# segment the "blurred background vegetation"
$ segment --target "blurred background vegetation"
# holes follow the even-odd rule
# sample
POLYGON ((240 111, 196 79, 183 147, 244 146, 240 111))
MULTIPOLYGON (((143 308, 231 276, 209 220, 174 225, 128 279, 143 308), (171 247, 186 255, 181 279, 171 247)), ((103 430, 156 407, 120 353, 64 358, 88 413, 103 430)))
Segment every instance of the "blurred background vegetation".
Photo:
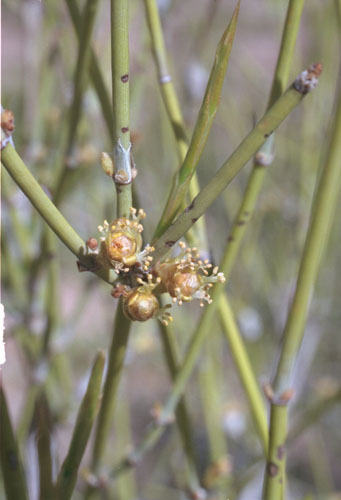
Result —
MULTIPOLYGON (((71 253, 57 241, 53 265, 41 266, 38 279, 32 280, 44 223, 5 171, 3 172, 2 221, 2 299, 6 313, 6 346, 7 362, 1 371, 10 413, 16 429, 32 500, 38 497, 39 475, 37 440, 42 433, 38 415, 30 407, 33 388, 44 384, 53 475, 63 461, 96 351, 109 346, 116 303, 109 294, 107 285, 88 273, 79 274, 71 253), (52 321, 49 358, 33 368, 27 353, 52 321), (51 272, 57 287, 51 299, 51 272), (54 313, 47 316, 47 303, 52 300, 54 313)), ((304 7, 291 75, 293 79, 303 68, 320 60, 325 68, 317 90, 298 107, 281 126, 276 136, 276 153, 238 259, 226 286, 259 383, 270 380, 274 373, 283 328, 297 273, 319 168, 326 154, 328 129, 340 67, 340 3, 334 0, 309 0, 304 7)), ((72 78, 77 55, 77 40, 64 2, 2 1, 2 105, 15 113, 15 147, 38 180, 48 191, 53 178, 72 92, 72 78)), ((338 462, 341 438, 339 397, 319 415, 308 410, 323 398, 340 393, 340 311, 341 227, 336 217, 310 309, 306 334, 295 373, 295 397, 290 413, 290 432, 299 431, 288 443, 289 499, 341 499, 341 481, 338 462)), ((223 499, 212 476, 212 464, 219 456, 227 458, 222 474, 229 485, 230 499, 252 500, 260 497, 264 466, 259 442, 217 317, 186 392, 199 466, 211 498, 223 499)), ((197 172, 202 187, 264 113, 270 91, 287 4, 285 0, 243 0, 236 35, 218 112, 197 172)), ((134 184, 135 205, 146 210, 144 240, 149 242, 167 197, 177 158, 173 134, 161 100, 142 1, 130 1, 130 37, 131 133, 138 176, 134 184)), ((189 134, 196 120, 218 42, 236 5, 230 0, 158 0, 172 74, 189 134)), ((153 405, 163 402, 171 387, 154 321, 133 325, 105 465, 108 470, 141 439, 153 405)), ((88 85, 75 146, 68 161, 71 171, 67 192, 60 209, 83 239, 97 235, 97 225, 115 217, 115 189, 99 168, 99 152, 113 149, 93 86, 88 85)), ((144 456, 137 468, 110 482, 103 498, 163 500, 185 499, 186 482, 183 465, 183 453, 176 427, 171 425, 156 447, 144 456)), ((207 212, 207 228, 212 262, 219 263, 231 223, 240 204, 250 169, 248 165, 207 212)), ((109 3, 101 1, 92 42, 109 91, 111 87, 109 3)), ((185 349, 201 312, 196 301, 174 311, 174 328, 181 350, 185 349)), ((74 499, 84 498, 85 481, 80 479, 74 499)))

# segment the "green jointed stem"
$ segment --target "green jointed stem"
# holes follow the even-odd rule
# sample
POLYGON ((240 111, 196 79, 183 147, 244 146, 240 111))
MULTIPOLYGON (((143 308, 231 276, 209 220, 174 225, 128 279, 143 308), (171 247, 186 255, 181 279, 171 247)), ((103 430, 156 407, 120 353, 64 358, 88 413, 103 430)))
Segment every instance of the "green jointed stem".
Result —
POLYGON ((291 375, 298 351, 302 341, 308 311, 308 307, 318 274, 324 249, 328 240, 331 222, 334 212, 340 185, 341 157, 341 91, 339 90, 338 102, 336 111, 332 137, 325 166, 320 179, 316 196, 313 204, 311 218, 299 270, 295 293, 284 331, 283 345, 275 379, 275 392, 279 397, 281 392, 289 388, 291 381, 291 375))
POLYGON ((0 407, 1 411, 0 426, 0 437, 1 442, 0 451, 1 467, 5 491, 8 500, 18 500, 16 499, 28 500, 28 495, 24 472, 19 454, 19 450, 16 442, 5 396, 2 386, 0 384, 0 407))
POLYGON ((267 112, 245 139, 241 143, 229 158, 212 178, 210 182, 202 189, 198 195, 186 209, 166 231, 155 244, 154 261, 158 260, 169 251, 169 250, 190 228, 196 221, 209 207, 233 179, 239 171, 258 150, 265 141, 271 134, 299 103, 306 93, 297 90, 295 85, 291 85, 288 89, 275 103, 267 112))
POLYGON ((185 199, 191 179, 195 171, 203 151, 218 108, 223 84, 236 30, 239 10, 239 1, 231 20, 218 45, 213 65, 200 111, 196 122, 191 141, 181 168, 176 174, 168 200, 159 224, 157 228, 155 237, 158 238, 162 235, 172 222, 180 209, 185 199))
POLYGON ((99 470, 108 440, 109 433, 112 425, 112 421, 115 408, 117 392, 124 362, 131 323, 123 313, 121 301, 117 308, 114 326, 113 336, 109 354, 108 367, 104 385, 102 400, 97 422, 92 459, 92 467, 93 471, 99 470))
POLYGON ((263 492, 263 498, 267 500, 285 500, 285 446, 287 422, 287 407, 284 405, 277 405, 272 407, 271 413, 270 424, 269 449, 265 475, 266 479, 263 492))
POLYGON ((99 400, 103 371, 104 370, 105 356, 101 351, 97 356, 93 366, 87 389, 82 401, 78 414, 71 441, 68 453, 63 463, 58 477, 57 484, 58 498, 61 500, 67 500, 71 497, 76 484, 78 471, 79 467, 87 445, 94 421, 96 417, 99 405, 99 400))
MULTIPOLYGON (((319 71, 315 67, 310 69, 308 81, 304 76, 303 86, 298 84, 302 80, 298 79, 294 83, 257 124, 255 128, 235 151, 208 185, 214 185, 215 193, 225 188, 220 185, 216 186, 216 178, 222 184, 221 176, 225 181, 231 178, 231 168, 233 173, 259 149, 259 143, 264 142, 266 137, 290 112, 301 100, 308 90, 306 84, 309 88, 311 72, 314 76, 319 71), (227 168, 227 172, 223 171, 227 168)), ((194 367, 202 345, 209 331, 214 313, 216 309, 219 297, 224 287, 223 283, 216 283, 211 294, 212 304, 205 311, 201 318, 200 324, 187 349, 183 363, 178 373, 171 392, 163 408, 160 422, 165 423, 169 420, 184 390, 185 385, 194 367)), ((156 262, 186 231, 191 225, 195 203, 203 211, 199 202, 203 199, 205 203, 213 198, 205 187, 188 209, 166 232, 162 238, 155 244, 156 250, 154 258, 156 262), (176 228, 180 219, 180 233, 178 238, 162 244, 163 240, 170 234, 173 236, 172 229, 176 228), (188 227, 184 229, 186 223, 188 227), (185 224, 182 224, 183 219, 185 224)), ((153 426, 134 454, 138 459, 155 443, 162 433, 162 428, 153 426)), ((264 434, 266 420, 260 417, 261 413, 252 408, 253 414, 258 416, 257 428, 260 432, 264 449, 266 450, 266 438, 264 434)), ((264 407, 258 390, 255 394, 255 401, 250 401, 250 406, 255 405, 259 408, 264 407)), ((226 265, 231 265, 229 253, 225 252, 220 271, 225 272, 225 258, 226 265)), ((121 463, 116 467, 115 472, 120 471, 129 466, 129 460, 123 459, 121 463)), ((247 396, 251 395, 249 390, 247 396)))
MULTIPOLYGON (((174 380, 172 389, 163 407, 158 424, 152 426, 133 455, 123 459, 114 470, 114 475, 121 472, 134 463, 142 458, 143 454, 149 450, 158 440, 162 434, 164 427, 170 420, 185 388, 187 382, 195 366, 201 348, 209 333, 211 332, 212 324, 217 307, 222 308, 222 318, 224 329, 226 327, 228 339, 231 345, 231 351, 234 356, 240 378, 247 389, 246 394, 264 450, 267 450, 267 421, 265 408, 260 391, 256 383, 254 374, 241 340, 241 336, 230 312, 230 308, 220 306, 219 299, 224 289, 224 284, 219 282, 214 285, 213 290, 211 294, 212 302, 204 311, 201 317, 200 324, 192 338, 188 347, 183 361, 174 380)), ((223 273, 226 255, 226 253, 220 266, 223 273)))
MULTIPOLYGON (((145 6, 147 19, 150 33, 155 64, 157 69, 160 91, 174 135, 176 143, 176 149, 180 165, 180 168, 186 156, 188 148, 188 141, 184 122, 180 106, 167 64, 167 54, 157 4, 155 0, 145 0, 145 6)), ((202 218, 195 229, 199 240, 201 241, 201 247, 207 248, 205 222, 202 218)), ((200 190, 198 180, 195 172, 189 187, 189 194, 191 198, 195 197, 200 190)), ((153 240, 158 237, 160 223, 153 236, 153 240)), ((179 174, 175 173, 174 182, 179 174)))
MULTIPOLYGON (((294 296, 287 319, 283 337, 283 344, 274 383, 274 394, 271 407, 270 448, 276 453, 275 445, 284 444, 286 437, 286 417, 281 419, 277 418, 279 412, 287 414, 288 395, 290 396, 292 373, 301 344, 308 313, 309 305, 317 278, 323 254, 330 232, 332 219, 334 214, 341 181, 341 88, 339 84, 338 93, 338 100, 332 132, 332 137, 327 156, 326 162, 319 181, 311 212, 311 217, 301 260, 294 296)), ((273 496, 278 486, 277 476, 269 473, 268 466, 265 475, 264 500, 271 500, 278 497, 273 496)), ((269 461, 274 459, 274 455, 269 455, 269 461)))
MULTIPOLYGON (((272 134, 257 154, 256 154, 252 171, 248 181, 241 205, 235 218, 228 239, 229 245, 228 254, 226 262, 226 276, 229 277, 232 268, 239 251, 248 223, 252 217, 261 187, 267 170, 264 166, 268 167, 272 163, 274 134, 272 134)), ((291 65, 304 2, 304 0, 290 0, 288 6, 287 13, 282 36, 281 44, 268 105, 268 109, 281 96, 288 83, 291 65)))
POLYGON ((80 118, 83 96, 87 85, 89 68, 91 57, 91 38, 95 21, 99 0, 87 0, 84 8, 84 12, 81 18, 81 24, 80 28, 78 56, 74 77, 73 97, 66 126, 67 127, 65 148, 61 163, 56 174, 56 179, 54 187, 54 202, 58 205, 62 196, 65 180, 67 173, 66 157, 71 153, 76 135, 77 127, 80 118))
POLYGON ((132 202, 131 177, 130 140, 129 91, 129 38, 128 23, 129 19, 128 0, 111 0, 111 44, 112 66, 112 82, 114 126, 114 134, 113 139, 114 149, 115 175, 120 174, 129 184, 121 184, 116 181, 117 197, 117 212, 119 217, 128 216, 132 202), (117 148, 121 146, 125 154, 116 154, 117 148))
MULTIPOLYGON (((97 62, 97 58, 93 50, 91 48, 90 67, 90 74, 92 82, 100 102, 103 117, 104 117, 110 138, 111 140, 113 136, 113 127, 112 104, 103 79, 100 68, 97 62)), ((76 32, 79 42, 81 35, 81 15, 76 0, 66 0, 72 22, 76 32)))
MULTIPOLYGON (((85 266, 91 265, 91 259, 86 256, 85 243, 79 235, 75 231, 48 197, 33 176, 13 147, 9 143, 2 151, 1 161, 4 166, 13 179, 47 223, 54 233, 85 266)), ((114 283, 117 276, 112 270, 101 270, 94 273, 108 283, 114 283)))

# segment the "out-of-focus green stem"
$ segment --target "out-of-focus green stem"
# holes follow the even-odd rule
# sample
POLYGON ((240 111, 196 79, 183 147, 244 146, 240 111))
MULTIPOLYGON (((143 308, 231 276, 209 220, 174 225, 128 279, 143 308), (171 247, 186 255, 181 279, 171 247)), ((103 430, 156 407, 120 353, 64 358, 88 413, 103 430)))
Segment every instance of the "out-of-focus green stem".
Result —
POLYGON ((76 135, 77 127, 80 117, 83 97, 88 81, 88 73, 91 56, 91 38, 95 21, 99 0, 86 0, 86 2, 81 20, 79 39, 79 44, 77 62, 74 77, 73 97, 66 125, 67 129, 66 134, 66 142, 65 149, 56 173, 56 179, 54 185, 54 202, 58 205, 62 195, 67 171, 66 158, 71 153, 76 135))
POLYGON ((109 354, 108 367, 104 385, 102 400, 97 422, 91 463, 93 472, 99 470, 106 446, 108 443, 108 438, 112 422, 116 401, 117 392, 124 362, 131 323, 123 313, 121 301, 117 307, 112 341, 109 354))
POLYGON ((144 0, 145 9, 151 38, 153 54, 158 75, 159 86, 164 104, 175 136, 179 161, 182 164, 187 152, 188 146, 188 141, 181 110, 172 80, 168 67, 167 55, 158 8, 155 0, 144 0))
POLYGON ((306 92, 297 90, 297 85, 293 84, 288 89, 274 104, 265 114, 255 127, 242 142, 198 195, 186 209, 155 243, 154 261, 158 261, 189 229, 197 220, 209 207, 233 179, 239 171, 258 150, 265 141, 298 104, 300 103, 306 92))
POLYGON ((232 47, 237 24, 239 9, 239 1, 230 22, 219 43, 217 49, 214 62, 206 89, 202 104, 194 129, 192 138, 181 168, 176 172, 170 194, 156 231, 155 235, 155 239, 159 238, 169 226, 180 209, 184 201, 191 180, 203 151, 218 108, 223 84, 232 47))
MULTIPOLYGON (((81 262, 86 268, 94 265, 86 254, 85 243, 70 225, 42 189, 29 170, 23 162, 12 146, 9 143, 2 151, 2 155, 1 159, 2 163, 13 179, 47 223, 52 230, 58 237, 81 262)), ((94 271, 96 275, 109 283, 114 283, 118 275, 111 270, 94 271)))
POLYGON ((206 342, 198 369, 203 413, 206 427, 210 453, 209 456, 209 465, 204 475, 203 484, 209 489, 213 488, 220 490, 216 500, 226 500, 226 490, 231 496, 233 493, 230 471, 221 468, 224 462, 227 466, 229 462, 226 434, 221 423, 223 405, 222 394, 222 377, 218 377, 218 361, 217 357, 218 353, 215 343, 219 341, 218 349, 223 339, 219 338, 210 338, 206 342))
POLYGON ((260 389, 256 379, 240 333, 231 308, 225 294, 221 294, 219 301, 219 313, 223 328, 224 333, 229 343, 230 348, 233 360, 236 365, 238 374, 241 380, 243 387, 253 418, 263 449, 266 457, 268 450, 268 438, 267 417, 265 407, 260 389))
POLYGON ((296 437, 300 436, 304 432, 314 424, 319 422, 320 418, 333 407, 341 403, 341 388, 330 395, 329 396, 325 396, 317 401, 313 404, 304 410, 298 421, 294 423, 289 432, 288 437, 288 444, 295 442, 296 437))
MULTIPOLYGON (((337 91, 338 99, 332 131, 332 136, 325 164, 319 182, 312 208, 310 221, 302 256, 293 300, 291 304, 284 331, 282 348, 274 382, 274 394, 271 400, 270 449, 269 460, 265 475, 264 500, 271 500, 280 493, 280 486, 277 474, 270 473, 269 464, 274 463, 282 472, 282 463, 278 463, 278 446, 284 447, 287 432, 286 425, 287 404, 290 398, 292 372, 295 364, 303 336, 310 302, 313 292, 325 247, 328 240, 340 185, 341 175, 341 88, 339 84, 337 91), (281 415, 285 412, 285 417, 281 415)), ((284 452, 283 459, 285 465, 284 452)))
POLYGON ((2 275, 3 283, 8 282, 15 295, 16 299, 16 305, 18 309, 22 308, 26 302, 25 283, 23 274, 17 272, 17 263, 9 248, 8 241, 5 242, 3 237, 2 239, 1 244, 1 253, 2 275))
POLYGON ((73 253, 78 257, 85 253, 85 243, 73 229, 45 193, 21 159, 14 149, 11 145, 7 145, 3 150, 1 159, 3 164, 13 179, 45 220, 58 237, 69 249, 73 253))
POLYGON ((111 40, 112 74, 113 112, 114 120, 114 134, 113 136, 116 184, 117 196, 117 212, 119 217, 125 216, 129 216, 130 210, 132 203, 131 177, 130 138, 129 93, 129 32, 128 28, 129 20, 128 0, 111 0, 111 40), (117 174, 122 175, 126 178, 126 184, 117 182, 117 174), (123 154, 116 154, 118 148, 122 148, 123 154))
MULTIPOLYGON (((102 112, 108 131, 111 140, 113 136, 113 127, 112 104, 102 76, 100 68, 97 61, 97 57, 91 48, 90 65, 90 75, 100 103, 102 112)), ((78 5, 75 0, 66 0, 72 22, 80 43, 81 33, 81 16, 78 5)))
POLYGON ((98 409, 102 378, 104 368, 105 358, 104 353, 100 352, 97 356, 93 366, 88 385, 87 390, 83 398, 78 414, 73 433, 69 449, 60 471, 57 482, 58 499, 62 500, 68 500, 72 495, 77 479, 78 470, 89 439, 90 434, 98 409))
POLYGON ((0 449, 1 467, 6 495, 8 500, 18 500, 16 499, 28 500, 28 495, 24 472, 21 461, 11 422, 6 400, 2 385, 2 381, 0 379, 0 406, 1 410, 0 427, 1 446, 0 449))
MULTIPOLYGON (((114 430, 116 447, 114 452, 115 456, 119 456, 122 449, 126 448, 133 440, 132 434, 130 404, 128 396, 120 399, 120 403, 117 407, 117 413, 114 425, 114 430)), ((116 498, 117 494, 120 500, 130 500, 136 498, 138 498, 137 487, 134 476, 136 472, 129 470, 126 474, 122 474, 112 485, 108 486, 108 494, 109 498, 116 498)))
MULTIPOLYGON (((212 302, 205 310, 201 317, 200 323, 195 333, 192 337, 181 365, 174 380, 172 389, 162 409, 158 422, 150 427, 141 443, 134 453, 122 459, 119 464, 115 467, 113 475, 121 472, 141 459, 145 452, 149 450, 158 440, 162 434, 165 426, 169 422, 182 395, 186 384, 193 370, 201 348, 207 336, 212 330, 212 322, 216 309, 219 305, 219 298, 224 288, 224 284, 219 282, 214 285, 213 290, 211 294, 212 302)), ((246 387, 246 396, 251 399, 248 399, 255 422, 256 427, 259 433, 264 450, 266 451, 267 447, 267 423, 265 407, 263 404, 262 397, 256 383, 248 357, 242 342, 240 333, 238 332, 237 325, 232 323, 230 309, 225 308, 225 302, 222 309, 223 311, 223 324, 228 330, 227 336, 231 346, 232 353, 236 356, 235 361, 238 369, 238 373, 243 383, 246 387)), ((224 258, 221 267, 224 273, 224 258)))
POLYGON ((281 45, 280 49, 269 99, 268 107, 269 109, 284 91, 288 83, 293 56, 299 27, 304 4, 304 0, 289 0, 285 23, 281 41, 281 45))
MULTIPOLYGON (((192 436, 191 425, 184 397, 182 397, 179 401, 175 411, 176 417, 176 423, 178 426, 183 445, 184 450, 186 457, 188 473, 188 478, 190 489, 194 494, 200 487, 200 483, 197 472, 194 447, 192 436)), ((173 330, 170 325, 166 326, 160 323, 160 336, 167 365, 172 380, 174 381, 176 377, 178 368, 178 355, 175 335, 173 330)))
POLYGON ((49 406, 45 395, 41 394, 36 400, 35 408, 36 438, 36 442, 38 454, 39 468, 39 477, 40 487, 39 498, 40 500, 49 499, 53 500, 56 498, 54 486, 52 480, 52 468, 51 441, 51 418, 49 406))
POLYGON ((57 325, 59 315, 58 298, 58 275, 59 271, 56 259, 56 240, 52 231, 48 228, 46 233, 47 245, 46 249, 48 257, 47 270, 46 289, 45 298, 46 304, 45 304, 47 320, 43 336, 42 347, 42 357, 47 355, 48 353, 50 338, 57 325))

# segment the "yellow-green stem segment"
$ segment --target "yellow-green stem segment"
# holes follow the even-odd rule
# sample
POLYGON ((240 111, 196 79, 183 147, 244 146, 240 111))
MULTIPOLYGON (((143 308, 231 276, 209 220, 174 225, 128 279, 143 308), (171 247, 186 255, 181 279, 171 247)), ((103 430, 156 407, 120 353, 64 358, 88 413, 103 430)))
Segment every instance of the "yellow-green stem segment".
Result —
POLYGON ((155 234, 155 239, 161 236, 169 226, 174 219, 184 202, 191 181, 203 151, 213 123, 214 118, 218 109, 223 84, 234 38, 237 24, 239 9, 239 1, 228 26, 222 36, 217 48, 215 58, 203 100, 194 129, 192 138, 180 169, 176 172, 170 194, 155 234))
POLYGON ((13 500, 17 499, 28 500, 28 494, 24 471, 19 454, 19 450, 16 442, 13 428, 5 396, 2 385, 2 381, 0 379, 0 407, 1 411, 0 426, 1 447, 0 448, 0 460, 3 479, 6 495, 9 500, 13 500))
POLYGON ((112 421, 116 402, 117 391, 124 362, 131 322, 123 313, 121 300, 117 307, 114 325, 112 341, 109 353, 108 366, 104 386, 102 399, 96 429, 92 459, 92 467, 93 471, 99 471, 108 440, 109 433, 112 425, 112 421))
MULTIPOLYGON (((113 143, 114 147, 115 173, 125 171, 126 165, 121 164, 122 159, 121 155, 116 156, 115 152, 119 142, 127 153, 126 160, 130 160, 129 150, 131 145, 130 140, 129 94, 129 33, 128 29, 129 13, 127 0, 111 0, 111 44, 112 66, 112 86, 113 104, 114 132, 113 143)), ((130 212, 129 211, 132 206, 132 200, 131 179, 129 184, 121 184, 116 181, 117 199, 117 212, 119 217, 128 216, 130 212)))
MULTIPOLYGON (((45 193, 13 147, 9 143, 2 151, 1 159, 2 163, 12 178, 27 197, 52 230, 57 236, 82 263, 86 267, 91 265, 91 260, 86 254, 85 243, 72 227, 53 203, 45 193)), ((111 270, 101 270, 95 272, 98 277, 110 283, 114 283, 117 277, 116 273, 111 270)))
POLYGON ((187 208, 155 243, 154 262, 158 260, 169 251, 172 247, 191 227, 203 214, 234 178, 240 170, 247 162, 259 149, 266 140, 280 124, 301 101, 305 93, 298 90, 293 83, 288 89, 274 104, 265 114, 255 127, 237 148, 187 208))
MULTIPOLYGON (((152 47, 155 64, 157 71, 160 91, 174 135, 176 143, 176 147, 179 163, 179 170, 183 164, 188 148, 188 142, 186 130, 179 102, 168 66, 167 61, 167 55, 158 8, 155 0, 144 0, 146 12, 147 20, 151 37, 152 47)), ((201 219, 196 228, 196 237, 200 240, 202 249, 207 249, 207 242, 205 224, 204 219, 201 219)), ((198 193, 200 189, 196 173, 194 173, 189 188, 189 194, 191 198, 195 197, 198 193)), ((160 220, 152 240, 157 238, 161 222, 160 220)), ((178 175, 176 171, 174 182, 178 175)))
POLYGON ((71 498, 77 479, 78 470, 90 436, 91 431, 99 406, 99 400, 102 378, 104 368, 105 358, 104 353, 100 352, 97 356, 92 369, 87 389, 80 406, 71 441, 67 455, 62 465, 57 481, 57 485, 58 499, 63 500, 67 500, 71 498))
POLYGON ((219 314, 225 336, 228 342, 233 360, 235 364, 250 408, 254 423, 262 445, 265 457, 268 452, 268 437, 267 416, 260 388, 256 380, 250 361, 230 305, 225 294, 221 294, 219 301, 219 314))
POLYGON ((83 97, 88 81, 89 68, 91 59, 91 38, 93 31, 99 0, 87 0, 81 18, 81 24, 79 28, 79 41, 78 54, 73 83, 73 96, 66 123, 66 132, 63 137, 62 154, 55 176, 55 181, 53 187, 53 200, 57 206, 61 201, 68 173, 67 161, 67 157, 71 154, 76 136, 77 128, 80 119, 82 108, 83 97))
MULTIPOLYGON (((311 216, 304 247, 294 296, 287 319, 283 337, 283 344, 274 382, 271 410, 270 439, 270 450, 273 449, 275 454, 279 443, 285 444, 287 430, 286 426, 287 406, 292 388, 292 373, 302 341, 310 302, 320 267, 323 254, 330 232, 332 219, 334 214, 341 181, 341 87, 339 83, 338 93, 338 101, 332 131, 332 136, 325 165, 321 174, 311 212, 311 216)), ((268 473, 269 463, 265 475, 264 500, 271 500, 283 494, 278 487, 277 475, 268 473)), ((269 456, 270 462, 273 457, 269 456)))

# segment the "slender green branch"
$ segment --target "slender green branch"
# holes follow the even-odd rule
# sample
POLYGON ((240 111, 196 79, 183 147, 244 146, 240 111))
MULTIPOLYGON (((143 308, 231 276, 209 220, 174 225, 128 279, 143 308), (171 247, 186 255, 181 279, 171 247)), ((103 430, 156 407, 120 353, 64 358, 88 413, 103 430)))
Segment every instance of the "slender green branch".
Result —
POLYGON ((128 0, 111 0, 111 45, 112 67, 112 86, 114 113, 114 134, 113 138, 114 150, 114 163, 115 167, 114 180, 116 185, 117 195, 117 212, 119 217, 129 215, 129 211, 132 206, 132 196, 131 183, 133 179, 132 172, 131 145, 130 140, 129 91, 129 36, 128 25, 129 19, 128 0))
POLYGON ((155 240, 162 235, 172 222, 183 204, 191 180, 203 151, 215 117, 219 104, 223 84, 231 51, 234 39, 237 24, 239 9, 239 1, 229 24, 222 36, 217 48, 214 62, 206 89, 201 108, 196 122, 191 141, 181 168, 176 173, 168 200, 155 233, 155 240))
POLYGON ((263 448, 265 457, 268 452, 268 432, 266 411, 261 392, 254 373, 245 347, 230 305, 225 294, 221 294, 219 308, 219 313, 224 333, 229 343, 232 357, 236 365, 238 374, 241 380, 244 390, 259 437, 263 448))
POLYGON ((45 303, 47 321, 43 335, 41 356, 45 357, 48 353, 51 336, 57 325, 59 316, 58 291, 58 277, 59 271, 56 259, 56 240, 52 231, 48 228, 46 233, 47 243, 47 251, 49 259, 47 265, 46 294, 45 294, 46 305, 45 303))
POLYGON ((289 2, 282 37, 281 44, 270 95, 268 105, 269 109, 284 91, 288 83, 293 56, 304 3, 304 0, 289 0, 289 2))
MULTIPOLYGON (((52 230, 57 236, 81 262, 86 268, 93 267, 93 263, 86 254, 85 243, 70 225, 45 193, 21 159, 12 146, 9 143, 2 151, 2 155, 1 159, 2 163, 13 179, 47 223, 52 230)), ((96 275, 109 283, 114 283, 117 276, 112 270, 95 271, 96 275)))
MULTIPOLYGON (((255 155, 253 168, 247 184, 241 205, 235 218, 229 236, 229 263, 226 263, 226 271, 228 277, 239 251, 241 243, 245 234, 248 223, 252 217, 267 169, 262 167, 269 167, 273 160, 273 150, 274 134, 272 134, 257 154, 255 155)), ((288 83, 290 70, 304 2, 304 0, 290 0, 288 6, 286 18, 283 31, 281 45, 274 75, 271 92, 269 99, 268 110, 280 96, 283 92, 288 83)))
POLYGON ((219 490, 221 494, 217 499, 226 500, 226 490, 231 495, 233 494, 232 479, 228 466, 230 462, 229 460, 226 434, 222 425, 220 425, 223 407, 223 397, 222 391, 225 384, 218 361, 219 357, 218 349, 220 351, 223 340, 221 337, 207 339, 200 357, 200 363, 198 367, 199 377, 200 394, 202 403, 202 408, 207 434, 210 454, 207 460, 209 464, 205 471, 203 478, 203 483, 205 487, 209 489, 213 488, 219 490), (227 466, 224 471, 224 465, 227 466))
POLYGON ((5 396, 2 385, 2 381, 0 381, 0 406, 1 410, 0 427, 1 446, 0 449, 1 466, 7 500, 18 500, 16 499, 28 500, 28 495, 24 472, 21 461, 9 413, 5 396))
POLYGON ((311 81, 316 85, 317 79, 317 73, 319 74, 320 66, 316 65, 300 75, 288 89, 265 114, 255 127, 242 142, 198 195, 186 209, 155 243, 154 261, 158 261, 190 228, 215 200, 233 179, 239 171, 258 150, 265 141, 298 104, 309 90, 311 81))
POLYGON ((292 374, 303 337, 309 306, 321 263, 323 254, 330 232, 332 219, 335 211, 337 196, 339 191, 341 180, 341 88, 339 84, 338 93, 338 100, 333 127, 331 140, 325 165, 321 175, 312 208, 310 221, 300 265, 295 292, 286 323, 283 336, 283 344, 274 382, 274 393, 271 397, 270 449, 269 460, 265 475, 264 500, 271 500, 280 494, 280 478, 284 479, 285 456, 278 458, 278 448, 284 446, 287 432, 286 425, 287 405, 290 399, 292 388, 292 374), (269 467, 273 462, 278 468, 279 475, 271 472, 278 470, 269 467))
MULTIPOLYGON (((201 348, 208 334, 212 332, 212 323, 216 310, 219 305, 219 298, 224 289, 224 284, 219 282, 214 285, 211 295, 212 303, 205 310, 201 317, 200 324, 192 337, 181 365, 174 380, 172 389, 163 407, 157 422, 150 425, 144 438, 139 446, 128 456, 123 458, 114 469, 113 476, 117 475, 138 462, 142 457, 158 440, 162 434, 166 425, 170 422, 175 409, 184 391, 187 382, 193 370, 201 348)), ((225 307, 225 301, 222 308, 224 328, 229 332, 225 333, 228 338, 243 385, 247 388, 246 394, 264 450, 267 450, 267 423, 265 407, 249 361, 236 324, 231 319, 230 308, 225 307)), ((220 266, 224 273, 224 258, 220 266)))
POLYGON ((54 485, 52 479, 52 469, 51 436, 51 418, 49 406, 45 394, 41 393, 37 398, 35 404, 35 421, 37 438, 36 436, 36 444, 38 453, 39 469, 39 475, 40 487, 39 498, 42 500, 47 498, 52 500, 56 498, 54 485))
POLYGON ((153 53, 158 75, 159 86, 164 104, 175 136, 178 156, 181 165, 182 164, 188 149, 188 141, 181 109, 168 67, 167 55, 158 8, 155 0, 144 0, 144 2, 151 40, 153 53))
MULTIPOLYGON (((145 0, 145 6, 147 19, 150 33, 155 64, 157 69, 159 86, 164 105, 174 134, 176 145, 176 149, 179 161, 179 169, 183 163, 188 149, 188 143, 186 130, 179 102, 167 64, 167 55, 158 8, 155 0, 145 0)), ((201 219, 195 228, 197 238, 201 243, 201 249, 208 249, 205 224, 204 219, 201 219)), ((196 197, 200 189, 196 173, 194 173, 189 188, 189 192, 190 198, 196 197)), ((179 174, 175 173, 175 177, 179 174)))
POLYGON ((67 128, 65 149, 56 173, 56 179, 54 185, 54 202, 58 205, 62 196, 66 178, 68 171, 66 161, 72 150, 77 131, 77 127, 81 114, 81 110, 83 97, 88 81, 88 74, 91 55, 91 38, 95 21, 99 0, 87 0, 85 5, 80 28, 78 56, 74 77, 73 97, 66 125, 67 128))
POLYGON ((333 216, 340 185, 341 157, 341 92, 339 89, 339 95, 331 141, 325 166, 323 170, 312 209, 310 222, 302 257, 294 297, 290 309, 283 335, 283 345, 275 379, 275 389, 277 397, 290 386, 290 380, 292 371, 303 336, 310 301, 321 263, 322 256, 327 242, 330 231, 331 220, 333 216))
POLYGON ((97 356, 94 363, 86 392, 83 398, 78 414, 73 433, 70 445, 69 450, 61 468, 57 482, 58 499, 63 500, 67 500, 71 497, 76 484, 78 471, 79 467, 87 445, 90 434, 99 406, 99 398, 101 387, 102 377, 104 368, 105 356, 101 351, 97 356))
MULTIPOLYGON (((102 113, 107 127, 110 139, 113 137, 113 127, 112 104, 102 76, 100 68, 97 61, 97 57, 91 48, 90 67, 90 75, 101 106, 102 113)), ((76 31, 79 42, 81 42, 81 15, 76 0, 66 0, 67 6, 68 7, 72 23, 76 31)))
MULTIPOLYGON (((194 446, 192 436, 191 425, 184 397, 181 397, 175 411, 176 417, 176 423, 179 429, 180 434, 187 462, 188 476, 190 490, 194 493, 200 488, 200 484, 196 464, 194 446)), ((176 340, 174 332, 170 326, 166 326, 160 323, 160 336, 166 361, 167 367, 173 381, 175 380, 178 370, 178 359, 176 340)))
POLYGON ((115 408, 117 392, 124 362, 131 323, 123 313, 121 303, 119 303, 117 308, 114 326, 112 341, 109 354, 108 367, 103 390, 103 396, 97 422, 92 457, 92 467, 93 471, 99 470, 108 440, 110 429, 112 425, 112 421, 115 408))
POLYGON ((267 478, 264 485, 263 498, 267 500, 284 500, 285 484, 285 451, 284 444, 286 439, 287 417, 287 409, 285 405, 273 405, 271 411, 270 423, 269 444, 268 459, 266 467, 265 477, 267 478))

